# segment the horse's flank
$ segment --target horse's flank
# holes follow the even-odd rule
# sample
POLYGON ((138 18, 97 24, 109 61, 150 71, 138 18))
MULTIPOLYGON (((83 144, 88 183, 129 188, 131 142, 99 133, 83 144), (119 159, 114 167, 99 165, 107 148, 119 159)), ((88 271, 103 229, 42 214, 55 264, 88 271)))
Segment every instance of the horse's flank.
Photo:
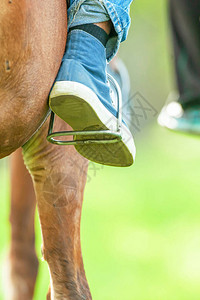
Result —
POLYGON ((48 109, 47 102, 48 94, 55 78, 64 52, 66 39, 67 29, 66 0, 23 0, 19 1, 13 0, 1 0, 0 5, 0 158, 8 155, 26 142, 37 129, 43 121, 46 115, 48 109))

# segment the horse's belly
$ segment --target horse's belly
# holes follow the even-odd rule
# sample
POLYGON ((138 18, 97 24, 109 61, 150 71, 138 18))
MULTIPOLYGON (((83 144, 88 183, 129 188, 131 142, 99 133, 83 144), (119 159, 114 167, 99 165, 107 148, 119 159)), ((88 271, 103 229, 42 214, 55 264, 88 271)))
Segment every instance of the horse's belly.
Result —
POLYGON ((48 109, 47 102, 48 94, 55 78, 61 61, 65 46, 67 28, 66 19, 66 0, 26 0, 16 1, 1 0, 0 5, 0 158, 9 154, 24 144, 37 129, 45 118, 48 109))

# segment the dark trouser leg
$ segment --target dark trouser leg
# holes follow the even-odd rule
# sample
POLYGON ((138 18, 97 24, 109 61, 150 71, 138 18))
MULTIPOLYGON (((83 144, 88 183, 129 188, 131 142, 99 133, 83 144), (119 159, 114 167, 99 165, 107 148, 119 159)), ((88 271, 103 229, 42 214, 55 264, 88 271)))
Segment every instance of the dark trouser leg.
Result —
POLYGON ((200 105, 200 18, 200 0, 169 0, 170 6, 170 15, 172 28, 172 32, 175 56, 175 63, 178 87, 180 95, 179 102, 185 107, 193 105, 198 104, 200 105))

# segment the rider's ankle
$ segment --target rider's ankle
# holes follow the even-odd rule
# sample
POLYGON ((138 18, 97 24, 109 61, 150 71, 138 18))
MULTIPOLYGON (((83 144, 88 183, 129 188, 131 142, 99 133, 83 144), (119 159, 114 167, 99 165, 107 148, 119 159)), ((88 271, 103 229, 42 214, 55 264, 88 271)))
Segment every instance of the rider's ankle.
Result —
POLYGON ((112 27, 112 23, 110 20, 108 21, 97 23, 93 24, 99 26, 101 28, 109 35, 111 31, 112 27))

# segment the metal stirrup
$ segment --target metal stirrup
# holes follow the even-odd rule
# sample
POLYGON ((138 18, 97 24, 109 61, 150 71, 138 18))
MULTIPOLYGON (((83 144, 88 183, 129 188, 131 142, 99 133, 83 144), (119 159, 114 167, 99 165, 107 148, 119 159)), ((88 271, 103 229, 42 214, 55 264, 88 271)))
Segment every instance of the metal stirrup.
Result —
POLYGON ((51 112, 50 122, 49 127, 47 139, 50 143, 60 145, 76 145, 97 144, 106 144, 119 142, 122 139, 120 131, 121 131, 122 119, 122 95, 121 90, 118 84, 114 78, 109 74, 107 74, 108 76, 109 81, 111 82, 115 89, 117 94, 118 106, 117 131, 106 130, 90 131, 69 131, 53 132, 53 128, 55 116, 54 112, 51 112), (55 137, 66 136, 87 136, 102 135, 102 133, 113 138, 111 139, 100 139, 74 140, 68 141, 60 140, 56 140, 55 137))

